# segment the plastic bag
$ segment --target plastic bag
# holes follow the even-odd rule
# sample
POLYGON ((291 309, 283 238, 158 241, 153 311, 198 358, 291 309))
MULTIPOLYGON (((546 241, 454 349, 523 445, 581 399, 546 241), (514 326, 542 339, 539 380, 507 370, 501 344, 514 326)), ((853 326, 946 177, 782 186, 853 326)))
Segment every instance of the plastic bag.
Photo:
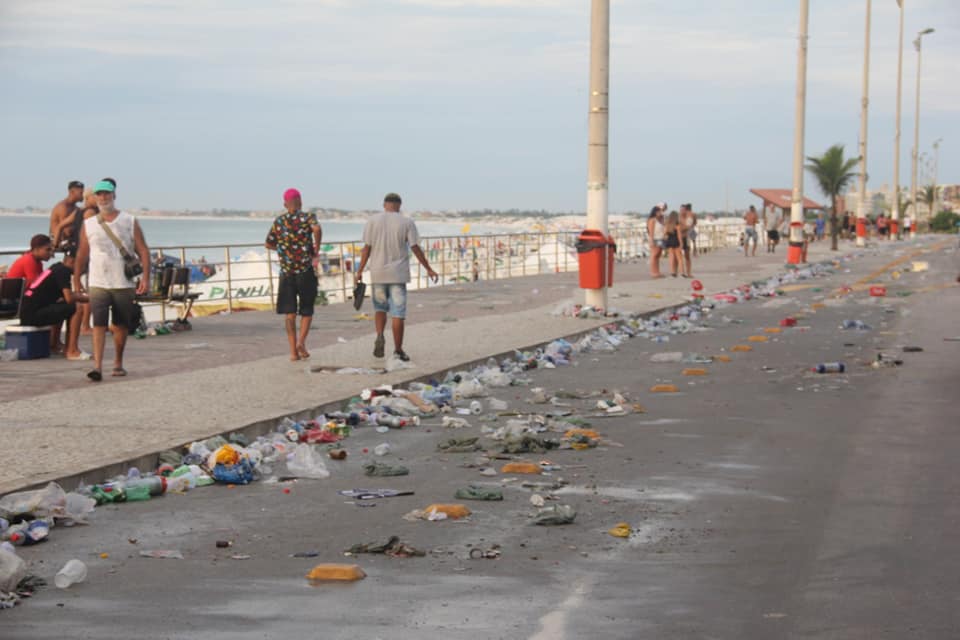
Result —
POLYGON ((26 563, 16 554, 0 548, 0 592, 7 592, 14 591, 18 583, 25 577, 27 569, 26 563))
POLYGON ((320 479, 325 479, 330 477, 330 473, 327 469, 322 454, 317 451, 316 448, 310 445, 302 445, 297 447, 292 456, 287 463, 288 470, 291 475, 303 478, 320 479))
POLYGON ((23 515, 32 515, 36 517, 55 516, 61 516, 65 515, 66 499, 66 493, 57 483, 52 482, 42 489, 12 493, 0 498, 0 516, 10 520, 23 515))

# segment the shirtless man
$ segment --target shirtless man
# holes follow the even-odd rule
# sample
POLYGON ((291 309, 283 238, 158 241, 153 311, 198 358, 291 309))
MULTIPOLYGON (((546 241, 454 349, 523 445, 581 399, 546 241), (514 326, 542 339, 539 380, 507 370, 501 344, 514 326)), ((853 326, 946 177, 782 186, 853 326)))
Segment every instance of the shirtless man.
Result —
POLYGON ((57 241, 61 231, 63 221, 77 212, 77 204, 83 200, 84 192, 84 183, 75 180, 68 183, 68 194, 66 198, 58 203, 51 211, 50 224, 50 237, 54 239, 54 250, 61 250, 60 244, 57 241))
POLYGON ((754 206, 752 204, 744 217, 745 224, 744 239, 744 251, 745 257, 751 255, 755 257, 757 248, 758 238, 756 227, 759 217, 754 206), (753 242, 752 255, 749 250, 751 238, 753 242))

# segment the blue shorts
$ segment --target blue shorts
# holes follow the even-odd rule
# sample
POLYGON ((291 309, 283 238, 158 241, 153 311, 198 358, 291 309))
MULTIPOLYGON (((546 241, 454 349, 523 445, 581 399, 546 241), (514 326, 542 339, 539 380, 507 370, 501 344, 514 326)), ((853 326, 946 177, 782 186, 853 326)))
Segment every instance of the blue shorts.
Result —
POLYGON ((374 308, 376 312, 384 312, 395 318, 405 318, 406 312, 407 291, 405 283, 390 283, 386 284, 372 284, 372 299, 374 308))

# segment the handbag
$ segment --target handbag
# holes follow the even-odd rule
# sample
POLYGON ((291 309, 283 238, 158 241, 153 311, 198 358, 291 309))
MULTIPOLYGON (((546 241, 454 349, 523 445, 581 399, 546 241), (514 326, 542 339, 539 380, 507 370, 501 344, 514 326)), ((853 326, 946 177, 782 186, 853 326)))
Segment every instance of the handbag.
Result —
POLYGON ((103 218, 102 214, 98 214, 97 219, 103 230, 119 250, 124 262, 124 274, 128 279, 132 279, 143 273, 143 267, 138 257, 130 253, 106 223, 103 218))

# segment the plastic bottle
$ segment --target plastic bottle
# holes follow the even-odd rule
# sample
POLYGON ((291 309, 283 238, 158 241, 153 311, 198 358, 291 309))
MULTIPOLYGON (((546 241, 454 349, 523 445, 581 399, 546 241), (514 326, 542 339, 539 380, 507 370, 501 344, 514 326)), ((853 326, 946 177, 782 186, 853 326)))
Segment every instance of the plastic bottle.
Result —
POLYGON ((393 428, 401 428, 409 426, 419 426, 420 422, 419 416, 411 416, 405 417, 386 414, 376 414, 376 424, 393 428))
POLYGON ((45 519, 38 519, 27 523, 23 523, 12 526, 7 530, 5 536, 12 545, 19 546, 32 545, 44 541, 49 536, 50 525, 45 519))
POLYGON ((474 415, 480 415, 483 410, 482 404, 479 401, 475 400, 470 402, 469 408, 471 413, 474 415))
POLYGON ((813 368, 813 371, 821 374, 830 373, 845 373, 845 364, 841 362, 831 362, 829 363, 822 363, 813 368))

